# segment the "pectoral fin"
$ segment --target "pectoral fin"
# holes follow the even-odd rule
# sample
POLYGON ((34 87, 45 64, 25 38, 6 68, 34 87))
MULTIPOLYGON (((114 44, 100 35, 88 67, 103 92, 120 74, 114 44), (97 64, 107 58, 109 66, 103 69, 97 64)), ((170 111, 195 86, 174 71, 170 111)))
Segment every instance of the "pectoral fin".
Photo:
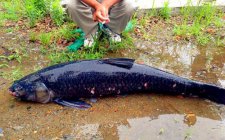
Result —
POLYGON ((86 109, 92 107, 91 105, 83 101, 79 100, 70 100, 66 99, 68 100, 60 99, 55 99, 54 102, 60 105, 74 108, 82 109, 86 109))

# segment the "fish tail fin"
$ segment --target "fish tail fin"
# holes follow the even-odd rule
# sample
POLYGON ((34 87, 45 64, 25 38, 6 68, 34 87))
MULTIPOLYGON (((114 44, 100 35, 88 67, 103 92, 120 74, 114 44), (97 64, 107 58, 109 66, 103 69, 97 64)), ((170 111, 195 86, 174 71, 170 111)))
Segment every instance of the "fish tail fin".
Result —
POLYGON ((203 85, 200 92, 199 96, 201 96, 205 98, 221 104, 225 104, 225 90, 224 88, 209 84, 203 84, 203 85))

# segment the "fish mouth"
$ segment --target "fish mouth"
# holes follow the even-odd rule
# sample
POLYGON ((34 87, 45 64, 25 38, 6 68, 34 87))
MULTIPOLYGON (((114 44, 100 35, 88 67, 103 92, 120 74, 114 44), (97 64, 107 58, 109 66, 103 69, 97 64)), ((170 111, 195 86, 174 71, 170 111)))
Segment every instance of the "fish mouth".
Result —
POLYGON ((13 91, 12 92, 9 88, 9 94, 15 97, 19 97, 19 94, 17 92, 13 91))

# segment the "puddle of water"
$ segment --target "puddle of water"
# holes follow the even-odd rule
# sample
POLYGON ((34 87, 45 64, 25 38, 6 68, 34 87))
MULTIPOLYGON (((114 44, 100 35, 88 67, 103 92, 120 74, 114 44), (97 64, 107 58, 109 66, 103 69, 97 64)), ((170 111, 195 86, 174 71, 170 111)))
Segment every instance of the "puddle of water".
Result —
POLYGON ((225 139, 225 126, 224 121, 220 121, 202 117, 196 117, 196 122, 194 125, 190 126, 184 123, 185 115, 175 114, 164 114, 154 118, 150 117, 130 118, 124 122, 119 124, 112 124, 105 127, 99 124, 100 123, 92 124, 76 125, 73 130, 70 136, 77 139, 99 139, 110 138, 107 136, 103 136, 102 132, 109 130, 113 132, 111 135, 114 135, 114 140, 116 137, 121 140, 135 140, 139 139, 143 140, 147 140, 150 138, 155 140, 162 139, 172 139, 176 140, 185 139, 185 140, 192 139, 225 139), (102 129, 101 127, 107 128, 107 130, 102 129))
POLYGON ((171 139, 175 140, 186 139, 225 139, 225 125, 220 121, 201 117, 197 117, 197 121, 195 125, 191 126, 190 127, 183 122, 184 118, 184 115, 174 114, 171 114, 167 115, 160 115, 157 119, 153 119, 149 117, 138 118, 128 119, 129 125, 122 125, 118 126, 118 130, 119 138, 122 140, 126 139, 133 140, 139 139, 146 140, 150 138, 155 140, 162 139, 171 139))
POLYGON ((154 45, 154 43, 145 42, 140 40, 136 42, 137 49, 134 51, 128 51, 126 50, 117 54, 110 54, 110 56, 115 57, 122 56, 135 58, 138 61, 143 62, 148 65, 152 66, 174 73, 181 76, 206 82, 211 83, 218 84, 218 80, 225 80, 225 57, 224 59, 225 51, 225 47, 199 47, 194 45, 190 43, 181 45, 166 44, 162 44, 154 45))

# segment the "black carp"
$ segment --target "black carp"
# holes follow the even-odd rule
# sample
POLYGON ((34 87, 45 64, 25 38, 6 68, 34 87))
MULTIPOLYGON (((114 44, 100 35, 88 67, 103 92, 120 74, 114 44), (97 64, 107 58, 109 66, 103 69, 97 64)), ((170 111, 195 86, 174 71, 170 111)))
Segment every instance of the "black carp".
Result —
POLYGON ((90 106, 84 102, 77 102, 76 99, 83 98, 88 98, 105 96, 145 92, 151 92, 165 94, 190 96, 196 96, 210 100, 218 103, 225 104, 225 90, 224 88, 213 85, 195 81, 180 77, 175 75, 146 65, 136 64, 133 59, 123 58, 110 58, 112 59, 90 60, 77 61, 59 64, 45 68, 29 75, 15 82, 9 89, 12 95, 22 100, 42 103, 55 102, 62 105, 73 107, 78 107, 85 108, 90 106))

